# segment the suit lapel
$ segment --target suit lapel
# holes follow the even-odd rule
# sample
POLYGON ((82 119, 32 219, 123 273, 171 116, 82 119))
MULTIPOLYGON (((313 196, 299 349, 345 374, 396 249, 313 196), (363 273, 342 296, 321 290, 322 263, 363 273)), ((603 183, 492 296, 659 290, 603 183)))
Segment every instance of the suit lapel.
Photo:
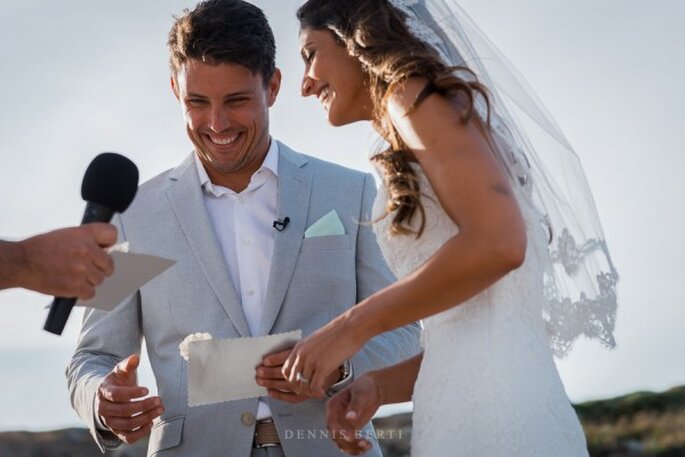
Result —
POLYGON ((293 274, 306 228, 312 177, 305 164, 307 163, 304 157, 294 152, 279 142, 278 219, 287 217, 291 220, 285 230, 276 233, 267 289, 265 297, 263 317, 260 327, 260 336, 269 334, 275 322, 282 305, 293 274))
POLYGON ((171 173, 170 179, 173 181, 167 190, 167 194, 174 212, 181 226, 186 238, 213 290, 226 313, 241 336, 250 336, 249 328, 237 294, 233 285, 220 248, 207 213, 193 155, 171 173))

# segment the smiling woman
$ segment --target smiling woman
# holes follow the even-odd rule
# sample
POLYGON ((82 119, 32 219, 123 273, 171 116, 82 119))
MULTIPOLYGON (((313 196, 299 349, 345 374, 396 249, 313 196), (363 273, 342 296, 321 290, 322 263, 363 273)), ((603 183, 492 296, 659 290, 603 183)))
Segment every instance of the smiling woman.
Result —
POLYGON ((535 96, 454 0, 307 0, 298 11, 301 53, 305 61, 302 95, 317 95, 328 111, 329 122, 334 125, 369 120, 389 147, 373 158, 384 180, 374 206, 374 231, 385 258, 398 279, 296 344, 282 370, 295 391, 322 396, 325 377, 371 338, 420 318, 423 324, 423 354, 408 361, 361 376, 327 404, 328 427, 339 432, 336 442, 343 451, 359 455, 372 445, 368 440, 347 441, 383 402, 414 401, 412 454, 416 456, 448 455, 457 452, 467 455, 554 456, 578 457, 588 455, 583 432, 565 394, 551 354, 564 355, 579 336, 597 339, 613 348, 617 273, 611 260, 594 202, 576 153, 535 96), (521 109, 537 130, 512 115, 521 109), (543 142, 533 135, 541 131, 548 135, 543 142))
POLYGON ((300 48, 305 67, 301 91, 304 97, 313 96, 317 97, 326 110, 330 124, 334 126, 339 126, 362 120, 372 120, 373 106, 368 89, 368 80, 364 75, 361 62, 349 54, 339 41, 329 32, 303 27, 300 31, 300 48))

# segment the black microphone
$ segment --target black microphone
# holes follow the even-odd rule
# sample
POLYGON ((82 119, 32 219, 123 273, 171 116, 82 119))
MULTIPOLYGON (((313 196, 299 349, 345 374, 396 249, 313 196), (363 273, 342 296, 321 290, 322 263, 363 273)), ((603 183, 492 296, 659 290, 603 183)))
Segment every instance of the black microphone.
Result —
POLYGON ((289 225, 290 219, 289 217, 285 217, 284 219, 275 220, 273 223, 273 229, 274 227, 277 231, 281 232, 289 225))
MULTIPOLYGON (((81 223, 82 225, 94 222, 109 222, 115 212, 124 212, 132 202, 137 191, 139 175, 136 165, 127 158, 115 153, 107 152, 98 155, 91 163, 85 173, 82 184, 81 193, 82 197, 87 203, 81 223)), ((76 302, 76 298, 55 297, 52 303, 43 329, 57 335, 61 335, 72 309, 76 302)))

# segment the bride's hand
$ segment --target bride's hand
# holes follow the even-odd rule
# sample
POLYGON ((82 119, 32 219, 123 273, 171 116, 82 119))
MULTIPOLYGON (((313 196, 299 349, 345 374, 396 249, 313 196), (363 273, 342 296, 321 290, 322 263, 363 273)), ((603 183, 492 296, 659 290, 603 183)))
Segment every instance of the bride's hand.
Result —
POLYGON ((326 416, 327 426, 331 436, 340 450, 352 455, 360 455, 371 449, 371 443, 363 437, 360 431, 365 424, 369 422, 381 405, 381 398, 379 390, 372 376, 366 374, 332 397, 326 404, 326 416))
POLYGON ((355 331, 348 327, 346 319, 339 317, 301 341, 296 345, 283 365, 283 374, 294 390, 301 394, 318 398, 324 398, 328 387, 326 383, 345 361, 354 355, 364 344, 355 331))

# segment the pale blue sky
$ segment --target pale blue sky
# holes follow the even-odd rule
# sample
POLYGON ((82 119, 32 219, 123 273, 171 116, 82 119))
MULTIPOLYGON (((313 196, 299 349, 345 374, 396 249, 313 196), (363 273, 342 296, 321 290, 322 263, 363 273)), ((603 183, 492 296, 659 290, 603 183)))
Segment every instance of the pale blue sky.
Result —
MULTIPOLYGON (((682 132, 685 66, 681 47, 685 40, 680 21, 685 15, 685 3, 678 0, 576 0, 572 2, 541 0, 462 0, 462 5, 527 78, 555 116, 583 160, 603 221, 608 242, 621 277, 616 351, 606 351, 596 344, 581 342, 569 357, 558 364, 570 397, 575 401, 645 389, 662 389, 685 382, 685 340, 682 336, 685 313, 680 287, 685 277, 685 244, 680 240, 685 226, 682 203, 685 141, 682 132)), ((190 149, 178 106, 169 89, 165 42, 172 15, 195 2, 182 0, 116 1, 72 0, 66 3, 43 0, 0 0, 0 197, 1 201, 0 238, 19 238, 79 221, 84 206, 78 195, 85 166, 99 152, 109 150, 124 153, 138 164, 143 180, 178 164, 190 149)), ((41 331, 49 298, 30 292, 14 290, 0 292, 0 314, 3 318, 0 336, 0 429, 47 429, 77 424, 79 419, 69 409, 63 368, 75 344, 79 321, 74 315, 61 339, 41 331)), ((369 127, 360 124, 335 130, 327 125, 317 101, 300 99, 298 85, 302 67, 298 55, 294 12, 301 0, 260 0, 275 30, 279 50, 278 63, 284 73, 284 85, 271 117, 273 135, 297 149, 361 170, 370 170, 366 157, 376 141, 369 127)), ((148 371, 141 379, 152 381, 148 371)))

